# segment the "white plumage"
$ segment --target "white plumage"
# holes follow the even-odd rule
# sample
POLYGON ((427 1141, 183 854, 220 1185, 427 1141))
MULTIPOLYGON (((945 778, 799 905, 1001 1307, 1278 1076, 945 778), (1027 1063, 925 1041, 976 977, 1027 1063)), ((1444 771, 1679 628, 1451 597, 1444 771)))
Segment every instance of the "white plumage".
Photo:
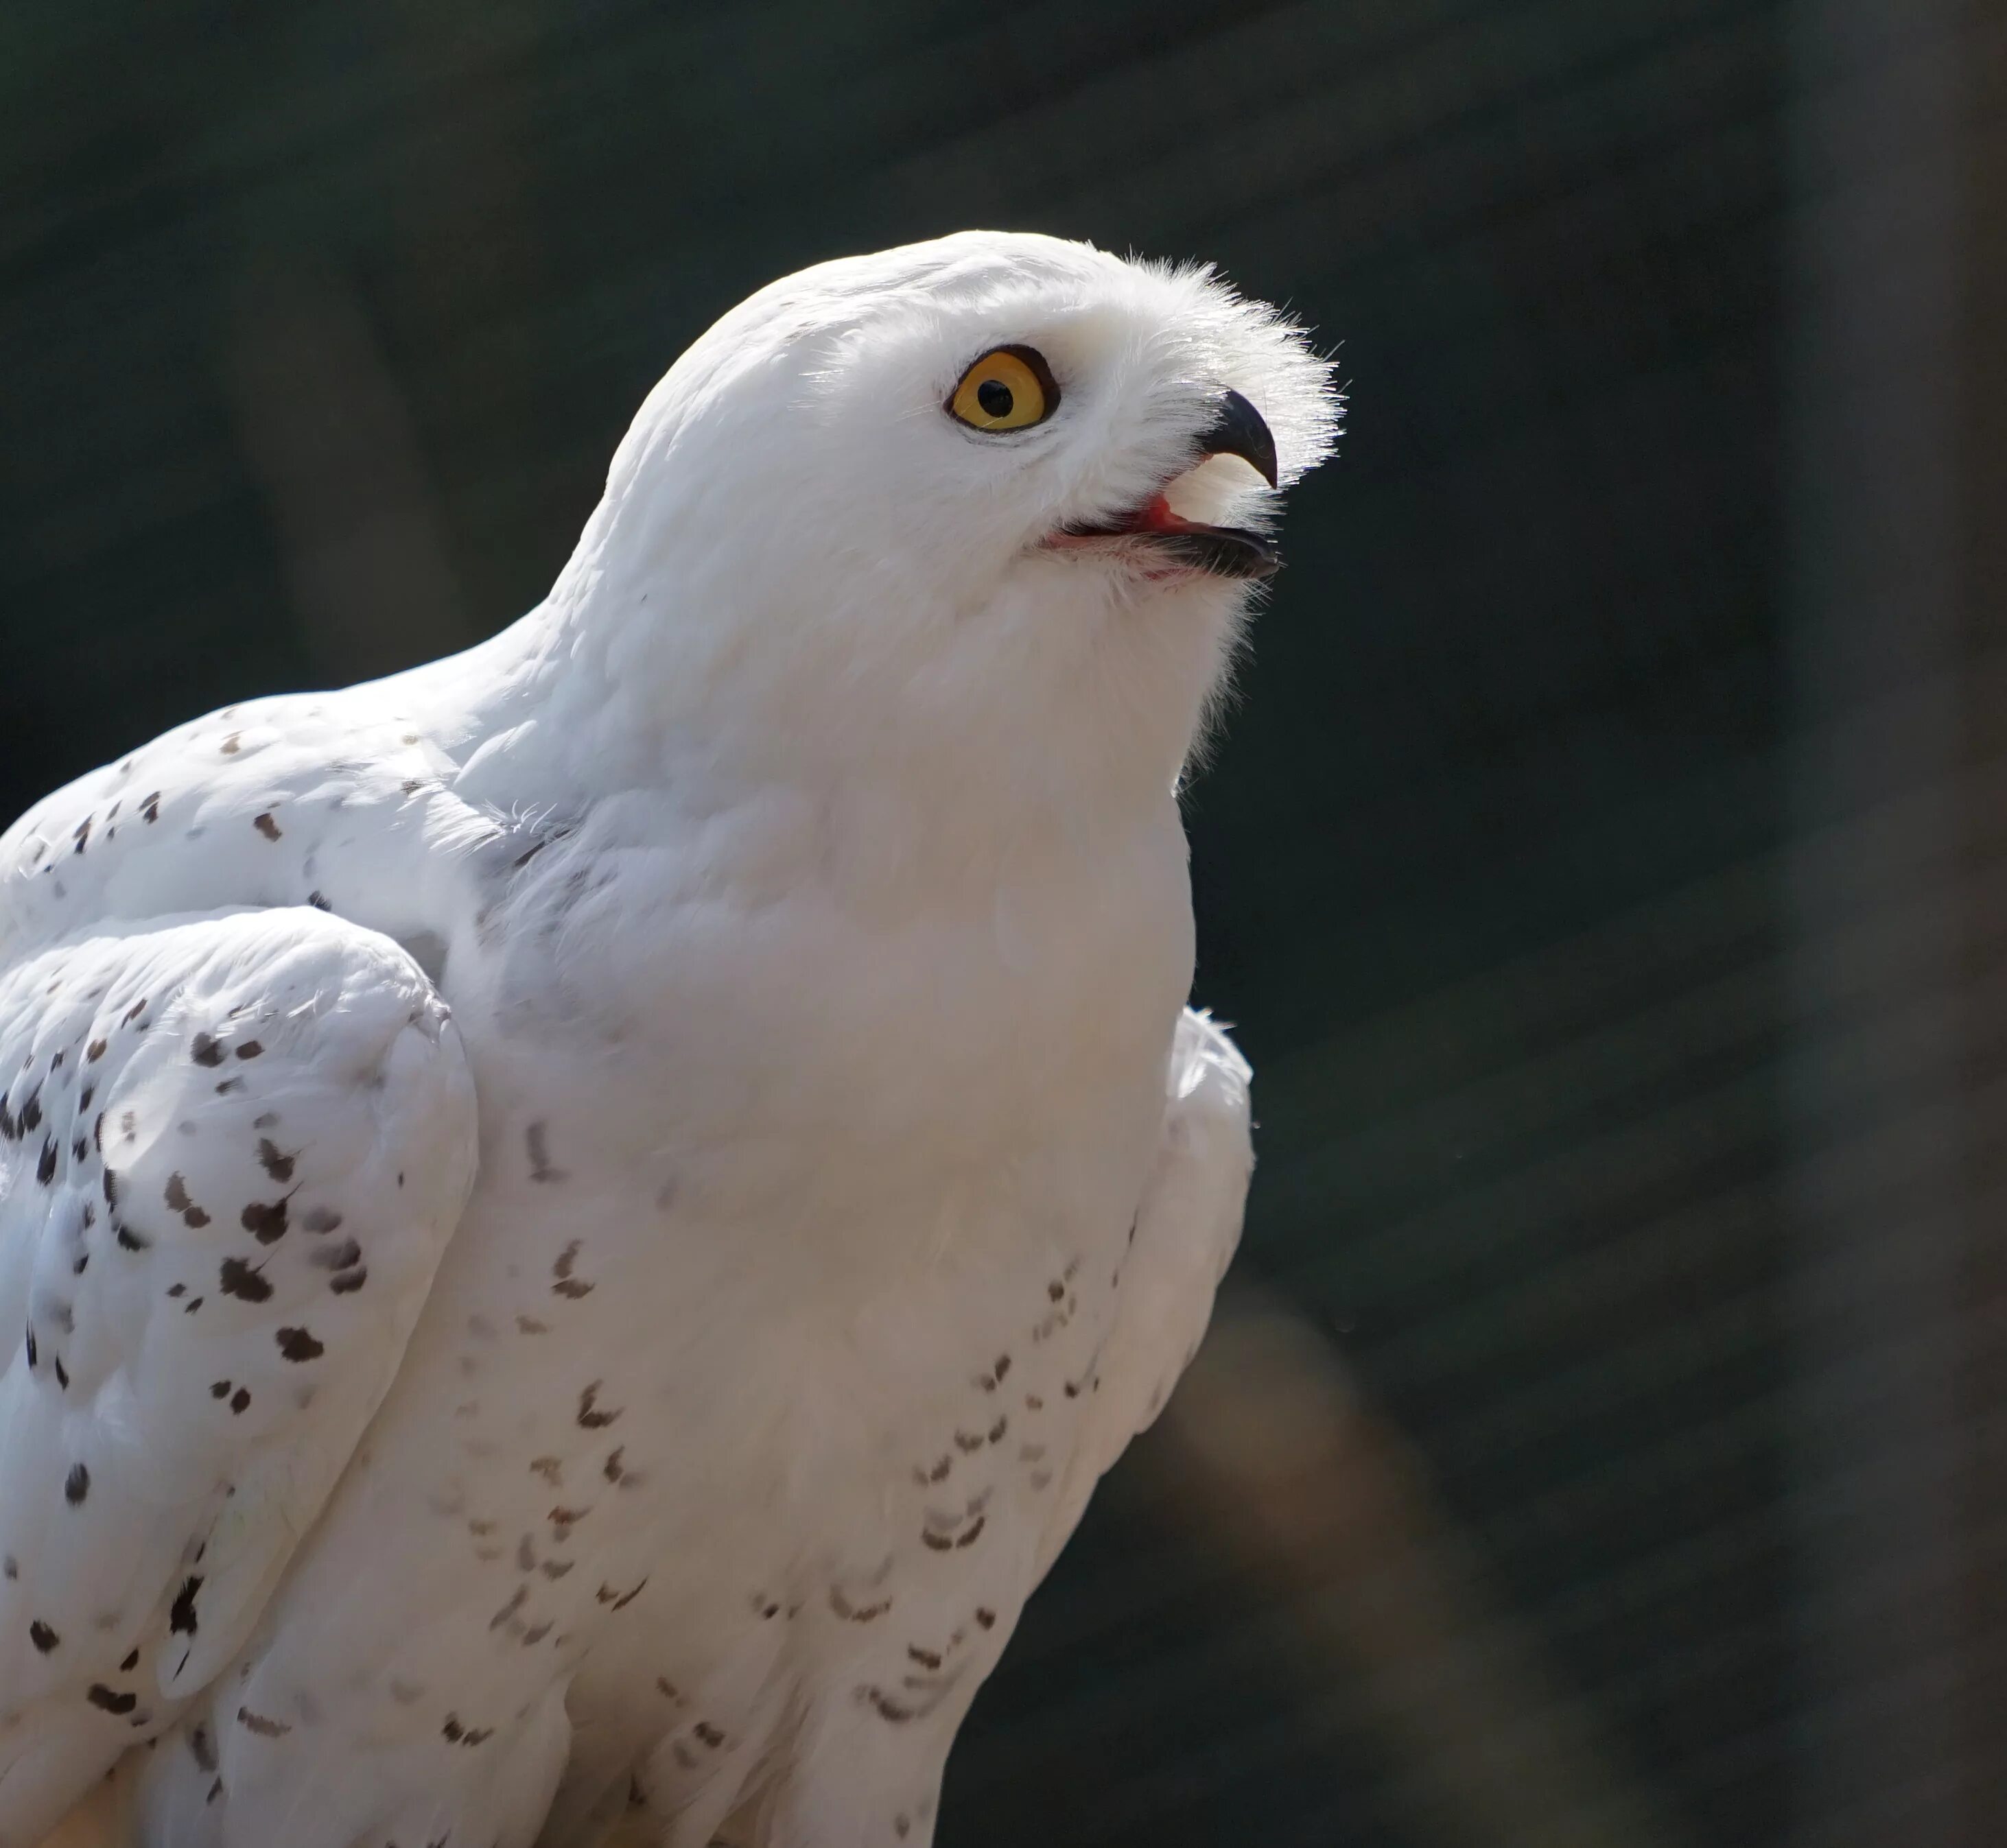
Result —
POLYGON ((1291 329, 1215 282, 1038 237, 976 233, 811 269, 758 294, 693 345, 643 407, 573 558, 538 611, 467 655, 343 693, 264 699, 200 720, 48 798, 0 840, 0 1848, 30 1848, 89 1794, 66 1839, 185 1848, 601 1843, 617 1825, 674 1848, 922 1848, 954 1729, 1093 1487, 1190 1358, 1236 1236, 1250 1163, 1246 1067, 1217 1027, 1182 1008, 1193 956, 1184 845, 1173 792, 1231 650, 1271 490, 1318 459, 1334 422, 1327 372, 1291 329))

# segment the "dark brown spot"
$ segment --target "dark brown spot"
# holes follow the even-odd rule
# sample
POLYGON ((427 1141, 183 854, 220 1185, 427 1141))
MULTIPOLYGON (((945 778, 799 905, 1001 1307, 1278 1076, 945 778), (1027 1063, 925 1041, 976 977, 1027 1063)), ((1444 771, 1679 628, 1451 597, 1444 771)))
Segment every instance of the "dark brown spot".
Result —
POLYGON ((65 1499, 70 1506, 81 1505, 88 1497, 91 1478, 88 1467, 81 1461, 72 1465, 67 1475, 65 1485, 65 1499))
POLYGON ((284 1236, 289 1227, 288 1201, 284 1198, 272 1202, 251 1202, 243 1208, 240 1217, 243 1229, 252 1233, 261 1244, 271 1244, 284 1236))
POLYGON ((275 1339, 283 1357, 290 1363, 302 1364, 319 1358, 326 1352, 323 1344, 314 1338, 307 1329, 282 1327, 276 1332, 275 1339))
POLYGON ((261 1041, 253 1039, 245 1042, 236 1049, 236 1057, 240 1060, 247 1061, 260 1056, 263 1050, 261 1041))
POLYGON ((116 1691, 101 1683, 93 1683, 88 1689, 86 1697, 90 1703, 112 1715, 121 1716, 131 1713, 137 1705, 137 1695, 132 1693, 116 1691))
POLYGON ((269 1300, 273 1293, 272 1286, 263 1278, 261 1272, 242 1258, 232 1258, 224 1259, 220 1269, 220 1287, 224 1294, 238 1297, 248 1302, 259 1303, 269 1300))
POLYGON ((330 1292, 337 1295, 344 1295, 360 1290, 366 1283, 368 1274, 366 1266, 358 1266, 338 1272, 330 1280, 330 1292))
POLYGON ((170 1632, 196 1635, 198 1629, 196 1598, 204 1581, 201 1576, 189 1576, 184 1582, 171 1608, 170 1617, 170 1632))
POLYGON ((602 1429, 618 1420, 622 1414, 621 1407, 604 1412, 596 1409, 596 1396, 603 1382, 595 1381, 587 1385, 581 1393, 577 1420, 579 1425, 587 1429, 602 1429))
POLYGON ((192 1202, 187 1191, 184 1177, 177 1171, 169 1177, 164 1188, 164 1199, 170 1209, 181 1214, 191 1228, 199 1229, 210 1223, 210 1216, 192 1202))
POLYGON ((695 1737, 708 1748, 716 1749, 723 1744, 725 1736, 722 1731, 708 1722, 700 1721, 692 1729, 695 1737))
POLYGON ((958 1548, 965 1548, 973 1544, 983 1530, 986 1522, 986 1516, 979 1515, 971 1526, 955 1539, 954 1544, 958 1548))
POLYGON ((206 1725, 197 1724, 188 1737, 191 1751, 200 1769, 206 1773, 215 1773, 219 1762, 206 1725))
POLYGON ((239 1706, 236 1716, 238 1723, 257 1736, 267 1738, 276 1738, 288 1734, 292 1729, 289 1724, 277 1721, 252 1712, 246 1707, 239 1706))
POLYGON ((442 1727, 443 1736, 450 1742, 457 1743, 464 1737, 465 1730, 456 1715, 448 1713, 442 1727))
POLYGON ((39 1618, 30 1621, 29 1631, 31 1642, 39 1653, 47 1654, 54 1651, 60 1645, 60 1637, 51 1627, 39 1618))
POLYGON ((874 1603, 862 1606, 853 1605, 839 1588, 831 1586, 828 1600, 831 1610, 841 1620, 859 1623, 872 1622, 891 1609, 891 1601, 889 1598, 874 1603))
POLYGON ((974 1613, 975 1618, 979 1626, 986 1631, 993 1628, 996 1621, 996 1614, 991 1610, 983 1607, 978 1607, 974 1613))
POLYGON ((224 1048, 213 1036, 206 1032, 198 1032, 191 1041, 190 1058, 199 1065, 211 1068, 220 1065, 224 1056, 224 1048))
POLYGON ((248 1407, 251 1402, 252 1396, 249 1390, 240 1387, 231 1396, 230 1404, 233 1415, 241 1415, 248 1407))
POLYGON ((263 811, 254 818, 253 825, 260 834, 268 840, 275 842, 281 838, 281 831, 277 825, 270 811, 263 811))
POLYGON ((939 1653, 914 1646, 908 1646, 907 1653, 910 1659, 929 1670, 939 1670, 942 1666, 943 1659, 939 1653))
POLYGON ((270 1139, 261 1137, 257 1146, 257 1153, 261 1166, 270 1177, 282 1184, 291 1179, 295 1163, 295 1156, 282 1153, 270 1139))
POLYGON ((332 909, 331 904, 321 892, 316 889, 310 892, 306 901, 309 905, 323 912, 330 912, 332 909))
POLYGON ((48 1186, 52 1183, 58 1163, 58 1148, 54 1139, 47 1139, 37 1163, 37 1178, 41 1185, 48 1186))
POLYGON ((312 1234, 324 1234, 338 1229, 343 1223, 342 1215, 325 1206, 317 1206, 309 1209, 304 1216, 302 1223, 304 1230, 312 1234))

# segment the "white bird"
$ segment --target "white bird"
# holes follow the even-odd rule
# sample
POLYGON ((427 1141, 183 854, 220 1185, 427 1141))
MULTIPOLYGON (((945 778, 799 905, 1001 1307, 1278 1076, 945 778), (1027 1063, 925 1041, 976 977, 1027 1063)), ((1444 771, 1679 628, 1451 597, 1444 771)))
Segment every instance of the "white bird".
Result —
POLYGON ((1099 1476, 1153 1414, 1195 1346, 1238 1232, 1250 1167, 1247 1068, 1219 1027, 1187 1011, 1193 928, 1176 784, 1215 702, 1251 586, 1273 568, 1272 493, 1326 452, 1337 414, 1328 371, 1296 329, 1202 270, 1148 266, 1041 236, 975 233, 815 267, 761 290, 697 340, 651 394, 613 460, 605 497, 545 603, 469 653, 344 692, 263 699, 196 720, 44 800, 0 842, 0 1848, 31 1848, 59 1823, 145 1848, 505 1848, 602 1842, 617 1825, 673 1848, 924 1848, 955 1730, 1099 1476))

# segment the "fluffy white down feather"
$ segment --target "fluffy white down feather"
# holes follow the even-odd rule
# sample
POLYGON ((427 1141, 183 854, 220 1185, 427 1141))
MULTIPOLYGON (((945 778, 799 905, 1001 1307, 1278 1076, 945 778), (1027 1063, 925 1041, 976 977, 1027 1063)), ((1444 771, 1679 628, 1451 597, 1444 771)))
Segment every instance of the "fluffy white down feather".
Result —
POLYGON ((1185 849, 1173 790, 1218 691, 1247 595, 1220 559, 1254 556, 1273 492, 1208 438, 1230 404, 1272 432, 1282 485, 1320 459, 1336 415, 1327 371, 1293 329, 1213 280, 1034 236, 980 233, 820 266, 763 290, 693 345, 643 406, 573 558, 542 606, 469 654, 345 692, 263 699, 199 720, 46 799, 0 840, 0 1848, 32 1848, 65 1818, 64 1848, 375 1848, 439 1843, 924 1848, 954 1730, 1093 1487, 1190 1357, 1236 1237, 1250 1167, 1247 1068, 1219 1028, 1183 1008, 1193 957, 1185 849), (947 408, 971 361, 1002 346, 1035 350, 1058 401, 1021 429, 972 430, 947 408))

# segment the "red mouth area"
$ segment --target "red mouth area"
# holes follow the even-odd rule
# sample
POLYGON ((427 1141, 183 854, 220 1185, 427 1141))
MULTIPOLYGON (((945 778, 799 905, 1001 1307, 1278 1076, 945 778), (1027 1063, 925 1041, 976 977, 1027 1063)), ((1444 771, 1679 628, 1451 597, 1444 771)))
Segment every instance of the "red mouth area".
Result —
POLYGON ((1266 578, 1280 568, 1279 551, 1272 537, 1247 529, 1215 526, 1186 519, 1172 511, 1161 491, 1145 505, 1105 524, 1069 526, 1047 538, 1046 546, 1056 548, 1112 549, 1107 542, 1125 540, 1150 557, 1152 565, 1180 572, 1195 572, 1233 579, 1266 578))

